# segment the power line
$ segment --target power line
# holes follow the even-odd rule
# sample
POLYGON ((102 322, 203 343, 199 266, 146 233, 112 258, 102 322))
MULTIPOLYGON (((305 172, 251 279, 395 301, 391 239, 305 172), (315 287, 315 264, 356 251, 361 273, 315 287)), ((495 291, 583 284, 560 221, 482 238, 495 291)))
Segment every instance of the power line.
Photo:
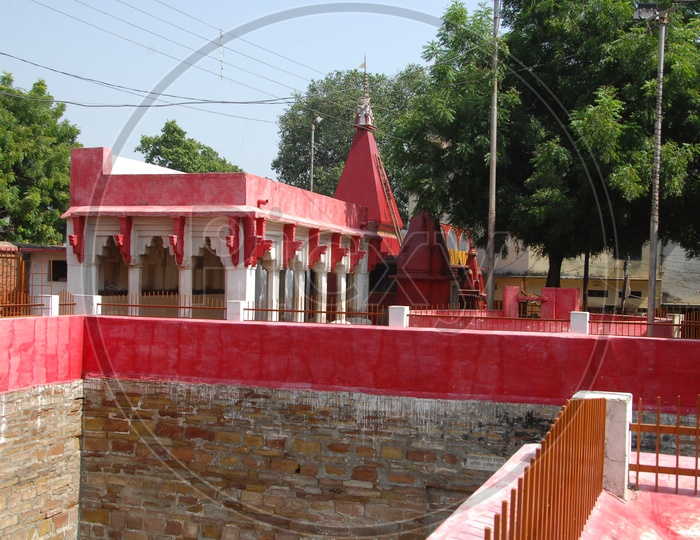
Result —
MULTIPOLYGON (((97 12, 124 23, 132 26, 142 31, 174 44, 193 52, 198 52, 197 49, 187 46, 167 37, 148 29, 142 27, 136 24, 105 11, 90 5, 80 0, 73 0, 73 1, 97 12)), ((257 77, 292 90, 295 90, 295 88, 275 80, 237 66, 228 62, 223 63, 244 72, 257 77)), ((203 55, 203 58, 208 58, 219 62, 219 60, 215 59, 208 55, 203 55)))
MULTIPOLYGON (((156 53, 176 61, 176 62, 183 63, 189 66, 214 75, 218 78, 220 74, 204 68, 196 64, 190 63, 149 46, 138 42, 114 32, 103 28, 50 6, 43 3, 37 0, 31 0, 35 3, 60 14, 84 24, 123 40, 156 53)), ((280 97, 228 77, 223 77, 227 80, 255 91, 276 98, 280 97)))
MULTIPOLYGON (((146 15, 193 36, 206 41, 211 41, 206 37, 198 34, 155 15, 137 7, 129 4, 123 0, 114 0, 130 8, 146 15)), ((310 80, 295 73, 284 69, 244 53, 225 45, 222 48, 244 57, 291 76, 296 77, 310 83, 310 80)), ((242 40, 242 38, 236 38, 242 40)), ((225 62, 228 65, 232 65, 225 62)))
MULTIPOLYGON (((292 59, 254 43, 239 36, 235 36, 236 39, 274 55, 305 68, 323 75, 327 75, 324 72, 312 67, 292 59)), ((220 29, 207 22, 197 18, 181 10, 169 5, 161 0, 155 0, 156 2, 193 20, 218 31, 220 29)))
MULTIPOLYGON (((8 57, 21 62, 72 78, 99 85, 119 91, 123 91, 131 94, 141 96, 151 94, 151 91, 138 89, 79 75, 54 68, 38 63, 4 52, 0 51, 0 55, 8 57)), ((167 97, 204 104, 210 103, 215 104, 253 105, 276 104, 289 104, 294 102, 295 98, 292 96, 262 100, 239 101, 215 100, 191 97, 165 93, 160 93, 158 97, 167 97)))
MULTIPOLYGON (((185 106, 203 103, 198 101, 184 102, 171 102, 152 104, 112 104, 88 103, 69 100, 63 100, 52 98, 37 98, 25 94, 8 92, 0 90, 0 95, 28 101, 48 103, 52 104, 57 103, 86 108, 162 108, 176 106, 185 106)), ((192 107, 196 110, 200 110, 204 112, 213 112, 221 115, 248 120, 274 124, 274 121, 253 118, 214 111, 208 111, 192 107)), ((204 103, 225 104, 235 103, 236 102, 217 101, 204 102, 204 103)))

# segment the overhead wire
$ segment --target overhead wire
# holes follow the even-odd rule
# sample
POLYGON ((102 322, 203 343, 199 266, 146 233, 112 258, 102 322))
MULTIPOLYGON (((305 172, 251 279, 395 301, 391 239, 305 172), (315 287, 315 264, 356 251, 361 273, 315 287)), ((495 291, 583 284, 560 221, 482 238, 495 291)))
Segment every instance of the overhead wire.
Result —
MULTIPOLYGON (((275 123, 275 121, 204 109, 192 105, 224 104, 229 105, 287 105, 293 102, 293 97, 271 99, 267 100, 239 101, 216 100, 185 97, 172 94, 159 94, 158 98, 153 96, 154 101, 164 102, 160 104, 105 104, 80 102, 72 100, 48 99, 44 101, 91 108, 158 108, 174 106, 179 106, 205 113, 265 123, 275 123), (179 102, 169 102, 163 96, 184 100, 179 102)), ((150 94, 149 91, 114 84, 67 72, 24 59, 8 53, 0 52, 0 55, 4 56, 44 69, 66 76, 130 94, 142 98, 150 94)), ((3 95, 23 99, 23 95, 2 92, 3 95)), ((41 99, 33 98, 37 101, 41 99)))
MULTIPOLYGON (((38 0, 31 0, 35 3, 60 14, 84 24, 123 40, 156 53, 176 61, 197 69, 214 75, 218 78, 220 74, 202 67, 195 63, 191 63, 149 46, 131 39, 120 34, 116 33, 84 20, 53 7, 43 3, 38 0)), ((280 97, 260 89, 228 77, 223 78, 236 84, 275 98, 280 97)))
MULTIPOLYGON (((199 52, 197 49, 190 47, 170 38, 148 29, 84 2, 81 0, 72 0, 75 2, 97 12, 124 23, 132 26, 137 29, 176 45, 195 53, 199 52)), ((239 70, 267 81, 284 87, 295 91, 295 87, 288 85, 233 64, 225 61, 223 63, 239 70)), ((216 61, 218 64, 221 60, 207 55, 202 54, 202 58, 207 58, 216 61)), ((222 74, 209 71, 220 77, 224 78, 222 74)), ((228 80, 242 84, 234 79, 227 78, 228 80)), ((260 90, 251 86, 245 85, 252 89, 260 90)), ((205 38, 206 41, 210 41, 205 38)))
MULTIPOLYGON (((5 52, 0 51, 0 55, 5 56, 30 65, 69 77, 99 85, 119 91, 125 91, 137 96, 150 95, 151 91, 116 84, 64 71, 19 57, 5 52)), ((260 100, 238 101, 232 101, 224 100, 224 104, 247 105, 252 104, 258 105, 261 104, 287 104, 292 102, 295 98, 291 95, 286 97, 275 98, 260 100)), ((220 104, 222 100, 216 100, 165 93, 158 93, 159 96, 172 98, 189 101, 195 101, 202 104, 211 103, 220 104)))
MULTIPOLYGON (((210 41, 210 39, 173 23, 128 3, 123 0, 114 0, 117 2, 177 29, 180 30, 205 41, 210 41)), ((284 69, 239 51, 227 45, 223 45, 223 49, 252 60, 266 66, 291 76, 296 77, 310 83, 310 79, 301 76, 293 72, 284 69)), ((238 37, 236 38, 247 43, 252 43, 238 37)), ((225 62, 226 65, 232 65, 225 62)))
MULTIPOLYGON (((326 73, 317 69, 283 55, 247 40, 240 36, 235 36, 237 40, 241 41, 276 56, 305 68, 316 72, 322 75, 326 75, 326 73)), ((215 30, 220 30, 216 26, 195 17, 190 14, 172 6, 161 0, 153 0, 158 3, 191 19, 215 30)))
MULTIPOLYGON (((69 100, 64 100, 53 98, 41 98, 35 97, 25 94, 8 92, 0 90, 0 95, 22 100, 49 103, 57 103, 86 108, 162 108, 176 106, 183 106, 204 112, 210 112, 214 114, 242 119, 267 123, 275 123, 274 121, 254 118, 217 111, 210 111, 190 106, 202 103, 197 101, 189 102, 172 102, 144 104, 118 104, 88 103, 69 100)), ((225 100, 218 103, 221 104, 226 104, 225 100)))

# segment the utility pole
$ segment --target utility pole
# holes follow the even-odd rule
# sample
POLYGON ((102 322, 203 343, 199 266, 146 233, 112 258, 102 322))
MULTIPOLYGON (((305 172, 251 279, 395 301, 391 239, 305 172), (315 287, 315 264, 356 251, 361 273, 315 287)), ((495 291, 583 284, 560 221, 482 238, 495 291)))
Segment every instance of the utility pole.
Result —
POLYGON ((489 310, 493 309, 495 252, 496 193, 497 140, 498 98, 498 36, 500 12, 500 0, 494 0, 494 16, 493 39, 494 43, 493 60, 493 86, 491 110, 490 143, 490 170, 487 245, 488 252, 487 259, 487 306, 489 310))
MULTIPOLYGON (((666 29, 669 14, 681 6, 674 5, 663 11, 658 11, 658 5, 652 4, 638 4, 634 19, 648 21, 655 18, 659 21, 659 34, 656 103, 655 112, 652 179, 652 194, 650 224, 650 235, 648 283, 647 318, 649 324, 648 335, 653 335, 653 324, 655 319, 656 297, 657 264, 658 256, 659 206, 659 190, 661 163, 661 139, 664 65, 666 29)), ((688 0, 676 0, 675 4, 689 3, 688 0)))
POLYGON ((310 154, 310 176, 309 191, 314 192, 314 160, 315 138, 315 128, 322 120, 321 116, 317 116, 314 120, 311 125, 311 131, 310 154))
POLYGON ((312 122, 311 127, 311 132, 310 155, 310 178, 309 191, 314 192, 314 152, 315 140, 314 142, 315 136, 315 122, 312 122))
MULTIPOLYGON (((652 179, 652 193, 650 225, 649 271, 648 284, 648 302, 647 319, 649 323, 653 323, 655 319, 656 297, 656 282, 658 234, 659 226, 659 191, 661 160, 661 135, 662 113, 662 102, 666 29, 668 17, 668 10, 659 14, 660 29, 659 34, 657 81, 657 89, 655 113, 652 179)), ((649 330, 649 335, 653 335, 653 325, 649 330)))

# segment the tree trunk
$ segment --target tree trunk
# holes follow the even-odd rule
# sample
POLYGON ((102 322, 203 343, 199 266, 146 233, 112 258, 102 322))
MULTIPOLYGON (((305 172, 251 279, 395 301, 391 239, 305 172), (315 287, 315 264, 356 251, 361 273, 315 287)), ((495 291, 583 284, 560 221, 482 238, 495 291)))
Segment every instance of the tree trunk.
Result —
POLYGON ((552 287, 561 288, 561 269, 563 261, 563 256, 558 254, 553 254, 549 253, 549 267, 547 276, 546 287, 552 287))

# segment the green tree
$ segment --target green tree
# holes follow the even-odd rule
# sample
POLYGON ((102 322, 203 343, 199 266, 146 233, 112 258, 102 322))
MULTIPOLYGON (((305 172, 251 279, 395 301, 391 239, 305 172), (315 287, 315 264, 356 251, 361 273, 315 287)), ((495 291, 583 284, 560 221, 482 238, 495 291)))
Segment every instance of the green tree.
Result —
POLYGON ((15 87, 12 76, 5 72, 0 78, 0 240, 55 245, 63 242, 65 235, 65 223, 60 217, 69 205, 69 171, 70 149, 77 146, 78 128, 62 118, 65 108, 65 104, 55 103, 43 80, 37 81, 28 92, 15 87))
MULTIPOLYGON (((648 236, 654 107, 656 91, 657 29, 633 21, 634 7, 626 0, 504 0, 504 26, 508 29, 500 41, 497 230, 506 230, 526 247, 549 258, 548 286, 559 286, 562 260, 585 253, 615 252, 620 255, 640 246, 648 236)), ((448 8, 436 39, 425 48, 424 58, 432 63, 425 89, 413 99, 402 118, 396 136, 405 141, 403 158, 407 166, 406 187, 420 196, 420 205, 438 215, 446 211, 455 224, 466 226, 483 239, 487 217, 489 137, 493 39, 492 13, 484 7, 471 14, 457 1, 448 8)), ((700 232, 700 217, 692 228, 682 216, 692 217, 688 201, 700 202, 697 174, 700 108, 698 70, 698 21, 678 13, 669 28, 662 177, 662 191, 668 208, 665 235, 688 247, 695 230, 700 232)))
POLYGON ((160 135, 152 136, 143 135, 140 140, 140 144, 134 150, 144 154, 145 162, 187 173, 220 172, 243 172, 239 167, 230 163, 211 148, 191 138, 186 137, 186 131, 179 126, 175 120, 168 120, 164 125, 160 135))
MULTIPOLYGON (((505 60, 511 70, 506 85, 517 90, 521 98, 520 122, 533 128, 529 137, 511 138, 508 150, 511 161, 521 164, 503 171, 519 189, 509 229, 529 247, 549 257, 550 265, 547 284, 559 287, 561 263, 565 257, 608 251, 622 256, 647 240, 653 148, 653 126, 656 91, 658 28, 633 22, 634 5, 626 0, 589 0, 538 2, 534 0, 504 0, 504 20, 510 29, 505 38, 511 56, 505 60)), ((699 64, 697 24, 694 31, 686 31, 688 22, 679 17, 669 30, 667 80, 670 90, 666 95, 662 175, 662 193, 668 203, 678 198, 692 181, 691 165, 699 147, 698 131, 697 68, 699 64)), ((672 227, 665 228, 667 238, 673 237, 672 227)))
MULTIPOLYGON (((488 209, 488 187, 490 140, 489 133, 492 92, 492 21, 491 12, 483 8, 470 15, 464 6, 456 2, 447 9, 435 40, 424 48, 423 58, 431 63, 427 79, 396 123, 395 154, 404 166, 404 188, 418 197, 417 209, 429 211, 434 216, 449 215, 453 224, 469 228, 477 242, 485 237, 488 209)), ((506 140, 504 136, 513 110, 518 104, 518 94, 505 89, 500 95, 499 114, 501 161, 505 154, 502 150, 506 140)), ((500 209, 510 207, 511 193, 502 178, 497 202, 500 209)))
MULTIPOLYGON (((305 189, 309 189, 311 124, 318 118, 323 119, 315 126, 314 175, 314 192, 333 196, 355 133, 354 128, 356 110, 364 91, 364 73, 358 70, 332 72, 323 79, 312 81, 304 94, 296 95, 296 102, 278 118, 280 142, 277 156, 271 164, 281 181, 305 189)), ((367 74, 368 91, 374 115, 375 137, 400 210, 405 217, 407 202, 406 192, 401 189, 399 180, 403 174, 402 163, 396 160, 395 152, 398 146, 392 143, 395 119, 419 88, 424 76, 422 69, 416 66, 410 66, 393 77, 380 74, 367 74)))

